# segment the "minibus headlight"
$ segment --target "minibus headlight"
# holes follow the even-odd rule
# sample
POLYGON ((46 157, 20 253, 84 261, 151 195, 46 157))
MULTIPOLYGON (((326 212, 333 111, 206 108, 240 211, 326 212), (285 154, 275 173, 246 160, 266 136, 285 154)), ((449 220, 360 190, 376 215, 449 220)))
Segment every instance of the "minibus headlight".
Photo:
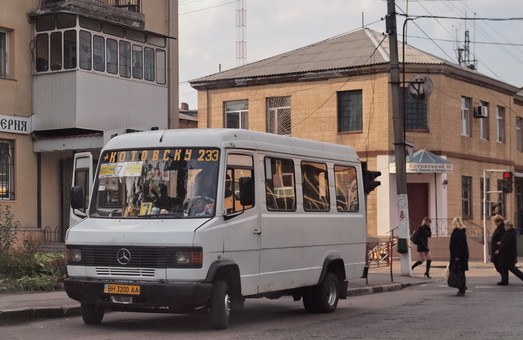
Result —
POLYGON ((80 249, 67 249, 66 252, 67 258, 67 262, 72 262, 74 263, 81 262, 82 258, 80 249))
POLYGON ((201 250, 182 250, 184 251, 179 251, 175 252, 174 260, 177 265, 201 265, 203 256, 201 250))

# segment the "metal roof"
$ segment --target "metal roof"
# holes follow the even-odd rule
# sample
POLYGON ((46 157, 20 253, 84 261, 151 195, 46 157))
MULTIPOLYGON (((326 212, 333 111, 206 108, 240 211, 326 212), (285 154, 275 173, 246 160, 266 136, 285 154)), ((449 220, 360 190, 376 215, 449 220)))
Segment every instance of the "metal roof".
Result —
MULTIPOLYGON (((345 69, 390 63, 389 41, 387 36, 367 28, 359 30, 322 41, 285 53, 225 71, 193 80, 190 83, 211 82, 220 80, 270 76, 345 69)), ((445 60, 426 53, 406 44, 405 57, 407 63, 426 64, 449 64, 454 65, 445 60)), ((399 44, 399 58, 401 63, 403 55, 402 44, 399 44)))

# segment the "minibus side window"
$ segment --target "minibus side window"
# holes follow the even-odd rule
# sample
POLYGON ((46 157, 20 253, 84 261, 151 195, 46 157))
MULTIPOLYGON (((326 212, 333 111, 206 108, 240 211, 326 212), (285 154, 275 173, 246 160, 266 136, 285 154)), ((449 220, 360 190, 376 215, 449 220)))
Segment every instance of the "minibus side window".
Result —
POLYGON ((249 177, 254 179, 253 160, 252 156, 236 154, 229 154, 227 158, 227 166, 224 199, 224 205, 225 213, 229 214, 241 211, 245 208, 246 209, 252 208, 253 205, 243 207, 240 202, 240 196, 239 179, 243 177, 249 177))
POLYGON ((302 162, 301 166, 302 176, 303 201, 304 211, 330 211, 330 205, 327 165, 322 163, 302 162))
POLYGON ((292 160, 286 159, 267 158, 265 160, 265 174, 267 209, 270 211, 296 211, 295 183, 294 164, 292 160))
POLYGON ((336 199, 336 203, 338 211, 342 211, 355 212, 359 211, 359 199, 358 194, 357 173, 355 167, 334 165, 336 199))

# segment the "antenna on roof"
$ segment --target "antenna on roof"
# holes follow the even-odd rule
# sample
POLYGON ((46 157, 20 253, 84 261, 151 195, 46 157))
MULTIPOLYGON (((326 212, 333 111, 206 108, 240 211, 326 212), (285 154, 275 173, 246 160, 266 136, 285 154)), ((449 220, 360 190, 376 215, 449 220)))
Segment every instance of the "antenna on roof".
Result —
POLYGON ((247 58, 246 41, 245 34, 247 23, 245 4, 245 0, 237 0, 236 13, 236 29, 237 27, 236 36, 236 54, 237 66, 241 66, 244 65, 247 58))

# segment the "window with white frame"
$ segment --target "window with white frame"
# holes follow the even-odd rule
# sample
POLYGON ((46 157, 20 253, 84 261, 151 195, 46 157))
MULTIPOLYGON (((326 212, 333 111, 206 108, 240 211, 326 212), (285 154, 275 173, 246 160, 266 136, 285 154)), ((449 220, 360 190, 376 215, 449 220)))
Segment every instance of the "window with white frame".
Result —
MULTIPOLYGON (((489 114, 487 117, 483 118, 480 119, 480 138, 487 140, 491 139, 490 138, 489 133, 489 127, 490 129, 489 122, 489 114)), ((487 112, 488 110, 488 103, 484 102, 481 102, 480 106, 485 107, 487 107, 487 112)))
POLYGON ((8 74, 8 42, 9 44, 8 37, 8 32, 1 30, 0 31, 0 77, 2 78, 6 78, 8 74))
POLYGON ((516 125, 515 129, 516 129, 515 133, 516 143, 516 150, 519 152, 523 152, 523 130, 522 132, 523 126, 523 118, 521 117, 517 117, 516 120, 516 125))
POLYGON ((282 135, 291 135, 291 97, 277 97, 267 98, 267 132, 282 135))
POLYGON ((497 114, 496 118, 497 126, 497 142, 505 143, 505 108, 498 105, 497 110, 497 114))
POLYGON ((224 126, 227 128, 233 128, 248 129, 248 100, 240 100, 236 101, 232 101, 224 102, 224 126))
POLYGON ((0 142, 0 200, 14 200, 14 141, 1 139, 0 142))
POLYGON ((461 97, 461 135, 470 137, 471 135, 471 111, 470 113, 471 105, 471 98, 465 97, 461 97))

